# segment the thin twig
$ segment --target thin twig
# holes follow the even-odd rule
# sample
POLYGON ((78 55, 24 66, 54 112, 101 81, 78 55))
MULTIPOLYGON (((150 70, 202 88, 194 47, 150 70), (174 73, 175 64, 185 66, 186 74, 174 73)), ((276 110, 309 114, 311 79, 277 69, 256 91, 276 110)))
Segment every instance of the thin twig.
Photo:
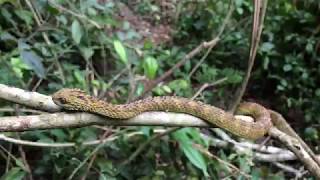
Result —
MULTIPOLYGON (((19 145, 18 148, 22 161, 27 170, 29 179, 32 180, 33 180, 33 176, 31 168, 27 160, 26 154, 22 146, 19 145)), ((19 140, 20 138, 19 133, 16 133, 16 135, 18 138, 19 140)))
MULTIPOLYGON (((222 36, 222 35, 224 31, 226 26, 230 20, 231 17, 234 10, 234 5, 232 0, 231 0, 229 4, 231 4, 228 6, 230 6, 227 14, 220 28, 219 32, 217 36, 218 37, 222 36)), ((210 45, 206 53, 205 54, 195 66, 191 71, 188 76, 189 78, 192 77, 192 76, 199 67, 207 57, 210 53, 214 46, 215 45, 210 45)))
MULTIPOLYGON (((80 169, 86 164, 88 160, 98 152, 108 141, 105 141, 101 143, 93 149, 89 155, 87 155, 85 159, 81 161, 81 162, 73 171, 67 179, 70 180, 74 179, 73 178, 80 169)), ((117 135, 123 132, 119 131, 119 132, 115 134, 117 135)))
MULTIPOLYGON (((25 0, 26 2, 26 3, 33 14, 35 20, 38 26, 41 27, 42 25, 43 20, 41 15, 29 0, 25 0)), ((64 75, 62 67, 58 59, 55 51, 51 51, 51 52, 54 56, 54 62, 58 68, 58 70, 60 73, 63 83, 64 85, 65 83, 66 79, 64 75)), ((51 46, 52 44, 46 32, 42 32, 41 35, 42 33, 43 38, 48 46, 51 46)), ((44 79, 41 79, 37 82, 40 83, 44 79)))
POLYGON ((5 172, 8 172, 10 168, 11 160, 12 159, 11 156, 9 155, 11 154, 12 150, 13 144, 9 144, 8 151, 9 152, 10 152, 10 154, 8 153, 7 154, 6 161, 6 165, 5 172))
POLYGON ((230 164, 230 163, 223 160, 213 154, 206 149, 201 146, 202 145, 197 144, 193 144, 194 149, 195 148, 204 154, 211 158, 215 159, 219 162, 227 166, 228 167, 232 168, 234 170, 238 173, 241 174, 248 179, 251 179, 249 174, 246 173, 242 171, 238 168, 232 164, 230 164))
POLYGON ((189 74, 188 76, 189 80, 192 76, 204 61, 210 53, 214 46, 212 44, 208 49, 204 56, 203 56, 200 60, 194 67, 189 74))
POLYGON ((81 168, 83 167, 92 156, 98 152, 98 150, 104 146, 104 143, 102 143, 98 145, 90 154, 86 156, 86 158, 75 168, 67 179, 70 180, 72 180, 75 175, 80 169, 81 168))
MULTIPOLYGON (((21 109, 18 111, 26 113, 41 114, 46 114, 47 112, 37 110, 31 109, 23 109, 25 108, 21 109)), ((0 112, 14 112, 16 111, 12 108, 0 108, 0 112)))
POLYGON ((222 83, 227 80, 227 77, 223 77, 225 78, 222 78, 211 84, 206 83, 201 86, 200 88, 195 94, 192 98, 193 100, 196 96, 197 98, 200 94, 201 93, 207 88, 210 87, 215 86, 222 83))
POLYGON ((82 19, 88 22, 96 27, 96 28, 101 29, 103 28, 96 22, 90 19, 86 16, 85 15, 76 13, 62 6, 61 6, 52 0, 48 0, 49 3, 53 6, 57 8, 58 10, 66 12, 80 19, 82 19))
POLYGON ((278 167, 287 172, 289 172, 295 174, 296 178, 297 179, 298 179, 302 178, 305 173, 307 173, 307 171, 302 172, 299 170, 293 168, 293 167, 286 165, 282 163, 276 162, 273 163, 273 164, 278 167))
MULTIPOLYGON (((0 144, 0 149, 1 149, 9 155, 7 156, 11 156, 9 157, 15 160, 15 162, 19 162, 19 160, 9 151, 1 145, 0 144)), ((20 166, 24 171, 28 172, 28 168, 27 170, 25 166, 20 166)))
POLYGON ((156 85, 168 78, 175 70, 179 68, 183 65, 190 59, 192 58, 199 53, 202 49, 207 48, 212 46, 213 47, 219 42, 220 38, 218 37, 217 37, 212 40, 208 42, 205 42, 201 43, 201 44, 186 55, 176 64, 170 69, 167 71, 161 76, 155 80, 150 82, 151 83, 147 86, 145 88, 144 92, 138 97, 137 98, 143 97, 146 93, 153 89, 156 85))
POLYGON ((227 23, 228 23, 231 17, 232 13, 234 9, 233 1, 230 1, 230 5, 228 13, 221 26, 219 32, 217 36, 208 42, 204 42, 191 51, 186 55, 176 64, 170 69, 167 71, 161 76, 155 80, 150 82, 145 88, 144 92, 138 97, 137 98, 143 97, 146 93, 153 89, 156 85, 168 78, 174 71, 174 70, 179 68, 183 65, 189 60, 195 56, 203 50, 203 49, 208 48, 209 48, 205 55, 203 56, 202 61, 206 58, 211 51, 213 47, 215 47, 218 42, 220 41, 220 37, 224 31, 227 23))
MULTIPOLYGON (((213 146, 221 148, 225 148, 232 147, 237 150, 243 149, 243 151, 253 150, 257 151, 255 156, 259 161, 272 162, 294 160, 296 159, 295 155, 291 152, 287 150, 272 146, 268 145, 261 148, 259 144, 255 144, 248 142, 238 142, 233 140, 231 141, 227 139, 220 139, 200 133, 201 137, 209 141, 211 146, 213 146)), ((31 146, 41 148, 66 148, 80 146, 93 146, 101 143, 110 142, 118 139, 121 136, 116 136, 112 135, 104 139, 88 141, 82 142, 81 144, 77 143, 70 142, 58 143, 54 143, 36 142, 18 139, 8 137, 4 134, 0 134, 0 140, 8 142, 11 144, 16 144, 26 146, 31 146)), ((143 135, 141 131, 135 132, 126 132, 126 137, 130 138, 134 136, 143 135)), ((163 133, 167 130, 163 129, 155 129, 154 132, 155 134, 163 133)))
POLYGON ((133 153, 131 154, 129 158, 121 163, 123 165, 125 165, 129 163, 135 159, 149 144, 155 140, 160 138, 171 133, 176 131, 182 128, 180 127, 176 127, 165 131, 164 133, 156 134, 154 135, 145 142, 139 146, 137 150, 133 153))
POLYGON ((231 105, 229 109, 230 113, 234 113, 242 98, 244 94, 251 75, 251 74, 255 59, 257 50, 259 43, 263 26, 263 23, 267 6, 267 0, 264 0, 264 4, 262 6, 261 4, 261 0, 254 0, 254 9, 253 24, 252 28, 251 45, 247 69, 244 79, 238 91, 238 93, 231 105), (261 13, 260 12, 261 7, 263 9, 261 13))
MULTIPOLYGON (((81 178, 81 180, 86 180, 88 174, 93 164, 96 159, 97 155, 97 153, 95 153, 92 157, 88 164, 87 168, 86 169, 86 173, 84 173, 84 174, 81 178)), ((100 143, 102 143, 103 139, 104 139, 108 136, 110 132, 107 131, 106 130, 100 139, 100 143)))

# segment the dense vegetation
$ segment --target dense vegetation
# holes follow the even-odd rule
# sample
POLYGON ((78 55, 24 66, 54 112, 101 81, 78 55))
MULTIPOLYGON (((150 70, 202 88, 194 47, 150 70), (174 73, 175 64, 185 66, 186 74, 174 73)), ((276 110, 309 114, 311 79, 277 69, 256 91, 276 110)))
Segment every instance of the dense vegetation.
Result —
MULTIPOLYGON (((205 48, 197 55, 184 63, 182 67, 175 69, 170 76, 147 92, 146 87, 151 86, 153 81, 160 77, 182 59, 188 53, 204 41, 209 41, 218 35, 229 11, 230 2, 213 0, 209 1, 140 0, 132 1, 35 1, 32 5, 27 1, 0 2, 0 83, 46 94, 50 94, 64 87, 76 87, 115 103, 129 102, 144 95, 176 95, 192 98, 205 83, 209 85, 195 99, 225 108, 229 107, 234 99, 235 92, 240 85, 247 65, 249 49, 253 7, 251 1, 233 0, 234 11, 227 23, 217 45, 207 54, 205 48)), ((269 163, 252 162, 253 158, 251 153, 241 154, 231 150, 216 148, 200 136, 200 132, 210 133, 208 131, 194 128, 184 128, 160 138, 153 138, 156 133, 155 129, 150 127, 135 127, 127 128, 94 126, 85 128, 44 130, 7 134, 13 137, 40 142, 83 142, 111 136, 118 136, 114 140, 100 145, 92 146, 78 146, 71 148, 55 148, 21 147, 1 141, 0 172, 8 179, 21 179, 27 176, 26 160, 34 179, 65 179, 71 176, 77 179, 84 176, 90 179, 177 179, 196 179, 205 175, 215 179, 233 175, 229 167, 220 160, 236 165, 242 173, 233 174, 245 178, 243 173, 258 178, 270 178, 281 179, 292 176, 269 163), (146 141, 150 143, 132 161, 125 163, 146 141), (194 147, 194 143, 216 155, 211 157, 194 147), (134 132, 142 132, 139 136, 127 136, 134 132), (8 160, 8 153, 12 155, 13 160, 8 160)), ((298 1, 280 0, 269 2, 255 65, 244 99, 257 102, 282 113, 289 122, 316 152, 320 153, 320 122, 319 118, 320 112, 320 53, 320 3, 316 1, 298 1)), ((31 114, 27 112, 1 111, 1 116, 24 114, 31 114)), ((11 103, 0 100, 0 107, 16 107, 11 103)), ((299 167, 299 163, 291 166, 299 167)))

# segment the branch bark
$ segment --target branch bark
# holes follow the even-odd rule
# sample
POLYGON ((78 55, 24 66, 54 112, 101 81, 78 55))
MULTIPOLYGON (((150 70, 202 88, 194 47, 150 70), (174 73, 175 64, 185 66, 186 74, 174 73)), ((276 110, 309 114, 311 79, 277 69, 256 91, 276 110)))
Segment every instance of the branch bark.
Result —
POLYGON ((0 84, 0 98, 16 103, 23 105, 24 105, 37 109, 49 112, 57 112, 61 110, 61 108, 55 104, 52 100, 50 96, 47 96, 36 92, 32 92, 26 91, 21 89, 0 84))
POLYGON ((285 145, 293 152, 306 167, 309 171, 312 174, 318 179, 320 179, 320 168, 317 163, 317 162, 313 160, 312 156, 306 151, 301 143, 296 139, 284 133, 278 129, 274 127, 273 127, 268 131, 269 135, 277 139, 285 145))
POLYGON ((187 114, 166 112, 145 112, 133 118, 126 120, 117 120, 96 115, 88 113, 55 113, 38 115, 20 116, 0 117, 0 132, 26 131, 40 129, 66 128, 75 127, 82 127, 92 125, 124 126, 155 126, 178 127, 176 126, 185 127, 212 127, 212 126, 200 119, 196 117, 187 114))

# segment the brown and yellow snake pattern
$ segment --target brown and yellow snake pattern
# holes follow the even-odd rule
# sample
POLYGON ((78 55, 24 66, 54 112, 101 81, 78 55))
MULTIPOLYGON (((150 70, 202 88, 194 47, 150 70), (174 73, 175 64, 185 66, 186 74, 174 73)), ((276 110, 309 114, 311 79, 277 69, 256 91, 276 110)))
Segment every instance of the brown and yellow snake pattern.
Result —
POLYGON ((267 109, 255 103, 242 103, 238 108, 237 113, 240 114, 250 115, 255 118, 255 122, 248 122, 237 119, 231 114, 219 108, 197 101, 190 100, 186 98, 171 96, 165 96, 148 98, 136 101, 128 104, 116 105, 100 100, 92 96, 87 95, 85 92, 78 89, 62 89, 52 95, 53 101, 58 105, 67 110, 88 112, 116 119, 123 120, 139 115, 143 112, 152 111, 163 111, 189 114, 200 118, 210 123, 226 130, 240 137, 251 139, 256 139, 264 136, 272 125, 270 115, 267 109))

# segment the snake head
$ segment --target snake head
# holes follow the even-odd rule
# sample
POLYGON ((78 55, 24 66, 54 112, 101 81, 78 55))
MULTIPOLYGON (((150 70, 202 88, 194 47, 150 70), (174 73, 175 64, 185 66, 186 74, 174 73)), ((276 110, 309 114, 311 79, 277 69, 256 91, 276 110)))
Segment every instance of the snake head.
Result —
POLYGON ((67 110, 80 110, 84 108, 82 107, 86 105, 86 101, 88 97, 85 93, 85 92, 79 89, 69 89, 65 88, 58 91, 52 95, 52 99, 56 105, 57 105, 67 110))

